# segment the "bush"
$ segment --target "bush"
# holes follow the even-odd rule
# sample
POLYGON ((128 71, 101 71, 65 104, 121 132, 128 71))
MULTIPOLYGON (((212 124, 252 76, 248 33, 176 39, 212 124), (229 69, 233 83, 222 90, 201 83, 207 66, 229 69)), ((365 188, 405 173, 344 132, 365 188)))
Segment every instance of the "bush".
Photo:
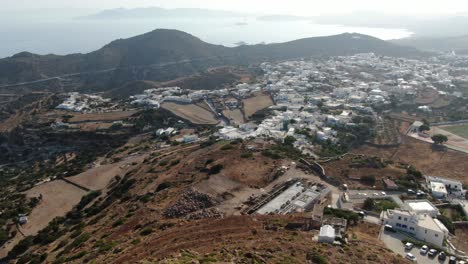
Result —
POLYGON ((253 153, 249 152, 246 152, 241 154, 241 158, 248 159, 248 158, 252 158, 253 157, 253 153))
POLYGON ((113 223, 112 226, 114 228, 124 224, 125 223, 125 219, 121 218, 120 219, 113 223))
POLYGON ((171 187, 173 185, 169 182, 164 182, 160 184, 159 184, 157 188, 156 187, 156 192, 158 192, 162 191, 171 187))
POLYGON ((12 259, 17 257, 18 256, 19 256, 28 250, 34 244, 32 236, 28 236, 22 240, 16 245, 13 248, 8 254, 8 258, 12 259))
POLYGON ((154 230, 150 227, 147 227, 143 229, 140 233, 140 235, 145 236, 149 235, 149 234, 153 233, 154 230))
POLYGON ((362 177, 361 176, 361 181, 365 183, 370 185, 374 185, 376 181, 376 177, 373 175, 367 175, 362 177))
POLYGON ((359 220, 360 218, 358 214, 348 210, 339 209, 329 208, 328 207, 324 209, 324 214, 327 215, 331 215, 339 218, 343 218, 347 220, 349 224, 353 223, 356 224, 359 220))
POLYGON ((211 175, 218 174, 223 169, 223 165, 222 164, 218 164, 216 165, 215 165, 209 169, 208 174, 211 175))
POLYGON ((455 230, 455 227, 452 222, 449 218, 443 215, 438 215, 437 218, 440 221, 446 226, 450 233, 454 234, 455 230))
POLYGON ((176 165, 180 163, 180 160, 175 160, 171 161, 171 162, 169 166, 171 167, 176 165))
POLYGON ((222 150, 229 150, 234 148, 232 144, 226 144, 222 146, 221 149, 222 150))
POLYGON ((314 252, 309 252, 307 255, 307 259, 313 263, 316 264, 328 264, 328 262, 324 257, 317 253, 318 252, 312 251, 314 252))
POLYGON ((369 198, 368 198, 364 201, 363 208, 365 210, 370 211, 374 210, 375 206, 375 201, 373 199, 369 198))

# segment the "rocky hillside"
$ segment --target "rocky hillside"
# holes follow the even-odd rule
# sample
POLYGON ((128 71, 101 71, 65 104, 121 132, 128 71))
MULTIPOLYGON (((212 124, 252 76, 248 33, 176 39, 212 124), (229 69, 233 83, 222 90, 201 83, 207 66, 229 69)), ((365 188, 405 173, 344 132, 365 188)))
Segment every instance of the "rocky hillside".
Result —
POLYGON ((136 152, 138 157, 124 175, 116 175, 106 188, 86 195, 64 218, 57 218, 35 236, 24 238, 9 254, 8 261, 24 263, 247 263, 407 263, 403 258, 395 255, 383 247, 377 239, 378 228, 358 225, 351 228, 350 245, 336 246, 319 244, 312 239, 318 231, 299 231, 286 229, 287 223, 296 221, 302 216, 241 216, 233 213, 233 207, 242 206, 242 196, 251 191, 265 187, 279 177, 278 170, 288 158, 272 159, 257 152, 245 156, 247 146, 256 143, 235 141, 215 143, 210 141, 199 144, 177 146, 161 151, 151 149, 147 138, 140 138, 108 154, 104 163, 122 159, 136 152))

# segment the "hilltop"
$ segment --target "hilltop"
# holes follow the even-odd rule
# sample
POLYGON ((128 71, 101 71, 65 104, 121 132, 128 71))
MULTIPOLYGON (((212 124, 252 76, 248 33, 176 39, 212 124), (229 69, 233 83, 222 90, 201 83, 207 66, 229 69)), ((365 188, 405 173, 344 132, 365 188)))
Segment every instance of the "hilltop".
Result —
POLYGON ((126 39, 120 39, 112 42, 98 50, 87 54, 73 54, 64 56, 52 55, 40 55, 24 52, 0 60, 0 85, 15 84, 21 82, 28 82, 60 76, 67 78, 79 78, 81 83, 75 90, 84 86, 105 90, 110 87, 120 86, 130 81, 140 80, 165 81, 189 74, 193 74, 211 67, 227 65, 246 65, 265 61, 289 59, 304 57, 320 57, 346 55, 360 53, 373 52, 379 55, 402 57, 420 56, 425 54, 414 48, 404 47, 365 35, 348 33, 332 36, 307 38, 284 43, 261 45, 244 46, 233 48, 210 44, 182 31, 163 29, 159 29, 145 34, 126 39))

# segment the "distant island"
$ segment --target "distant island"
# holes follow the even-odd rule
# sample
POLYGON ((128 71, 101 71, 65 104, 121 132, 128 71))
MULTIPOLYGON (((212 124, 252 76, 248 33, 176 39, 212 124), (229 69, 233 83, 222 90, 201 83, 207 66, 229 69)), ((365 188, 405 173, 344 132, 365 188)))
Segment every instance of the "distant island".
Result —
POLYGON ((127 9, 123 8, 104 10, 94 14, 76 18, 83 20, 102 20, 125 19, 140 19, 163 18, 215 18, 238 17, 244 17, 247 15, 239 13, 227 11, 206 9, 190 8, 186 8, 168 9, 157 7, 149 7, 147 8, 143 8, 127 9))

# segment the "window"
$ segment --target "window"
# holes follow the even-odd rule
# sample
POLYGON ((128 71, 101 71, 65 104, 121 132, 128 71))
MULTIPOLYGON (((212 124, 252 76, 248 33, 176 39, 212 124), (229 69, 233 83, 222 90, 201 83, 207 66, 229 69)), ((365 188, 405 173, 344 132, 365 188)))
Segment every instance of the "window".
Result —
POLYGON ((425 231, 425 234, 427 234, 427 228, 425 231))
POLYGON ((414 227, 410 227, 410 230, 414 231, 415 230, 414 227))
POLYGON ((397 218, 400 220, 403 218, 400 216, 397 218))
POLYGON ((435 234, 435 237, 438 237, 438 234, 435 234))
POLYGON ((399 223, 396 224, 397 227, 401 227, 401 224, 399 223))
POLYGON ((407 227, 407 225, 401 225, 403 226, 401 227, 406 229, 407 227))
POLYGON ((404 221, 407 221, 407 218, 404 218, 404 221))

